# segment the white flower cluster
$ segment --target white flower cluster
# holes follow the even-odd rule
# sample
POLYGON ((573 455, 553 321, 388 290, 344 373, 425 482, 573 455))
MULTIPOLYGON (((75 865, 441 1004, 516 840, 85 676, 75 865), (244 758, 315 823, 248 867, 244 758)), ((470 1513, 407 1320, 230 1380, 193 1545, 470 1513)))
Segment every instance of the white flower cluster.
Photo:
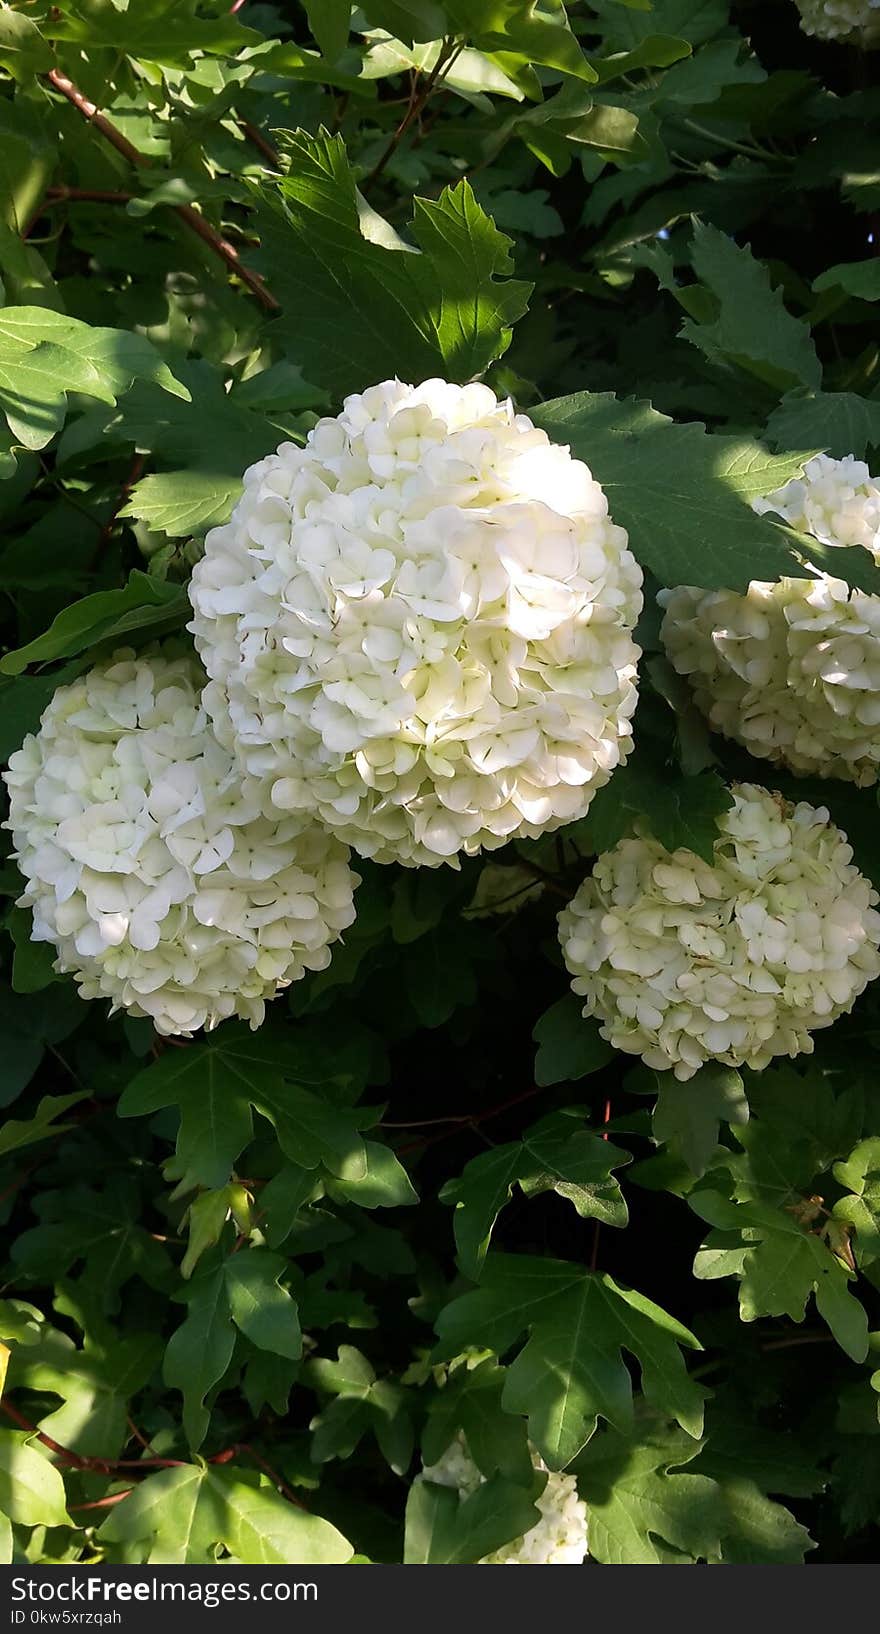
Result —
POLYGON ((652 838, 628 838, 598 859, 593 873, 559 917, 559 937, 574 991, 585 998, 584 1015, 600 1017, 602 1035, 619 1050, 642 1057, 648 1066, 688 1080, 708 1059, 763 1069, 774 1056, 811 1052, 811 1032, 830 1025, 880 972, 880 915, 874 910, 879 896, 854 865, 846 836, 830 822, 827 810, 800 803, 794 806, 754 785, 734 787, 734 806, 720 819, 712 866, 685 848, 670 853, 652 838))
POLYGON ((579 817, 630 749, 638 653, 631 632, 641 606, 641 574, 622 530, 610 521, 603 491, 585 466, 482 385, 459 387, 434 379, 414 389, 394 380, 347 398, 341 415, 319 421, 303 449, 288 443, 245 473, 245 491, 229 524, 212 531, 191 582, 195 641, 211 680, 204 698, 217 730, 252 775, 269 780, 276 809, 317 818, 362 854, 386 862, 433 866, 521 836, 534 837, 579 817))
MULTIPOLYGON (((864 785, 875 783, 880 769, 880 597, 852 589, 842 580, 821 572, 814 578, 784 578, 775 583, 752 582, 746 594, 682 587, 659 594, 665 609, 662 633, 667 652, 676 670, 690 681, 698 705, 716 730, 743 744, 756 756, 778 762, 801 774, 838 777, 864 785)), ((819 456, 808 463, 803 476, 754 505, 762 513, 772 511, 830 546, 861 545, 880 558, 880 489, 862 462, 819 456)))
POLYGON ((348 868, 346 848, 315 826, 264 817, 259 786, 240 773, 209 727, 200 696, 204 680, 193 657, 123 652, 55 693, 39 728, 11 758, 7 773, 15 853, 28 887, 19 902, 33 909, 33 938, 56 945, 58 970, 73 971, 83 997, 106 997, 136 1015, 150 1016, 160 1034, 186 1034, 235 1014, 258 1026, 263 1017, 265 999, 311 970, 325 968, 330 945, 354 919, 353 892, 358 879, 348 868))
POLYGON ((759 514, 776 513, 798 531, 808 533, 827 545, 836 548, 863 546, 877 559, 880 554, 880 488, 871 476, 867 465, 853 456, 837 459, 821 453, 808 461, 801 478, 795 478, 765 498, 753 501, 753 509, 759 514))
MULTIPOLYGON (((588 1546, 586 1506, 578 1496, 575 1477, 552 1471, 542 1492, 535 1502, 541 1518, 529 1532, 480 1560, 478 1564, 581 1564, 586 1557, 588 1546)), ((418 1479, 457 1489, 462 1497, 470 1496, 486 1479, 470 1455, 465 1439, 460 1431, 439 1461, 425 1468, 418 1479)), ((530 1448, 534 1469, 544 1471, 546 1467, 536 1449, 530 1448)))
POLYGON ((796 0, 801 17, 801 27, 805 33, 821 39, 868 45, 877 43, 880 38, 880 0, 796 0))

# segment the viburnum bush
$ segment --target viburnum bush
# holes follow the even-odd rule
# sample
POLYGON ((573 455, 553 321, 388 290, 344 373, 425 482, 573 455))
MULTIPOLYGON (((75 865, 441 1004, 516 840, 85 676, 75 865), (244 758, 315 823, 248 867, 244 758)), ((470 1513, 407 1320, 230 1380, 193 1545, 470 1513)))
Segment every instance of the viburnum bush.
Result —
POLYGON ((880 395, 875 311, 880 297, 880 7, 871 0, 237 0, 0 1, 0 733, 5 771, 0 1181, 4 1252, 0 1306, 0 1560, 36 1564, 772 1564, 873 1561, 880 1518, 880 813, 880 395))

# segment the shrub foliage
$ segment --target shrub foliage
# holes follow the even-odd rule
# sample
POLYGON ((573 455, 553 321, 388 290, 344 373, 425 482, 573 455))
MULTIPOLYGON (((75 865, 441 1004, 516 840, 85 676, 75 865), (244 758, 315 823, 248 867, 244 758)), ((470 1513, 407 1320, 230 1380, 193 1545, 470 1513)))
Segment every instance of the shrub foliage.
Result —
POLYGON ((710 861, 733 781, 827 808, 867 879, 880 889, 876 788, 796 776, 711 731, 663 650, 659 590, 745 592, 751 582, 829 571, 870 598, 880 593, 880 567, 858 543, 835 548, 751 507, 819 455, 880 460, 877 61, 856 33, 842 42, 806 36, 792 0, 301 0, 62 0, 0 5, 0 515, 2 755, 14 753, 55 693, 121 648, 186 637, 187 583, 208 529, 229 520, 247 468, 377 381, 482 380, 590 466, 646 578, 634 751, 577 823, 436 869, 357 862, 356 919, 329 961, 276 998, 257 1032, 235 1019, 191 1040, 158 1039, 149 1022, 84 1002, 36 941, 5 837, 0 1064, 0 1199, 4 1228, 0 1547, 7 1562, 469 1563, 503 1549, 534 1525, 545 1469, 576 1477, 594 1563, 785 1563, 871 1560, 879 1512, 880 1122, 877 985, 800 1057, 750 1072, 709 1059, 685 1081, 612 1050, 569 989, 555 923, 601 853, 638 834, 710 861), (482 1478, 465 1499, 417 1476, 463 1437, 482 1478))

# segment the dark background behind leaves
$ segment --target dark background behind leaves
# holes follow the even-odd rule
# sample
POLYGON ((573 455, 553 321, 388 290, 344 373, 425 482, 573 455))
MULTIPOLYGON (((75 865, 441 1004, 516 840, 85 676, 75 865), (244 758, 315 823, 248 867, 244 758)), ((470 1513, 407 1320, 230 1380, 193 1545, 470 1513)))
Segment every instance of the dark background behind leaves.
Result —
MULTIPOLYGON (((636 751, 578 826, 449 871, 412 873, 363 865, 357 922, 329 966, 278 1000, 258 1035, 228 1023, 209 1039, 158 1049, 148 1026, 83 1005, 30 936, 14 866, 3 864, 5 986, 0 994, 0 1201, 6 1240, 0 1334, 9 1350, 0 1451, 0 1540, 7 1561, 468 1561, 521 1533, 532 1511, 523 1414, 550 1465, 571 1464, 590 1509, 591 1554, 601 1563, 875 1560, 880 1461, 876 1389, 880 1175, 875 995, 818 1041, 815 1057, 753 1075, 710 1068, 682 1087, 614 1056, 566 993, 554 917, 600 850, 646 820, 664 844, 709 852, 730 775, 765 780, 768 772, 708 735, 658 649, 653 591, 663 583, 729 584, 803 570, 795 538, 747 508, 819 449, 877 459, 880 182, 877 57, 805 38, 792 0, 613 0, 534 6, 506 0, 310 0, 304 4, 70 0, 0 7, 0 539, 3 754, 35 726, 55 686, 114 647, 182 629, 186 578, 206 529, 230 514, 244 467, 377 378, 482 375, 591 463, 648 576, 636 751), (492 1485, 492 1524, 408 1489, 460 1427, 492 1485), (855 1238, 856 1278, 802 1210, 814 1193, 855 1238), (595 1386, 596 1349, 611 1353, 615 1391, 595 1386)), ((827 804, 880 885, 874 792, 774 777, 783 792, 827 804)), ((877 571, 865 553, 835 552, 835 570, 876 591, 877 571)))

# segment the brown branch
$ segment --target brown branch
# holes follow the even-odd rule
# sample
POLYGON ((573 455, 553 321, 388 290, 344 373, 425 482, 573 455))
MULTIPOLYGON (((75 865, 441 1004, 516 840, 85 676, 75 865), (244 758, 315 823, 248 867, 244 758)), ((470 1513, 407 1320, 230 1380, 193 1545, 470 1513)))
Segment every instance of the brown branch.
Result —
POLYGON ((267 288, 259 274, 252 271, 243 264, 234 246, 214 230, 202 215, 189 205, 174 206, 176 214, 210 249, 226 263, 230 270, 248 286, 267 310, 280 311, 280 304, 267 288))
MULTIPOLYGON (((4 1413, 21 1428, 36 1436, 39 1441, 66 1463, 81 1470, 95 1469, 97 1461, 84 1458, 63 1446, 41 1431, 14 1408, 7 1400, 3 1400, 0 1404, 4 1413)), ((101 1473, 106 1473, 103 1461, 98 1461, 101 1473)))
POLYGON ((139 1429, 130 1415, 127 1415, 127 1424, 132 1436, 148 1453, 153 1454, 153 1449, 151 1444, 139 1429))
POLYGON ((91 1502, 67 1506, 70 1513, 92 1510, 107 1509, 129 1497, 136 1489, 132 1487, 122 1491, 91 1502))
MULTIPOLYGON (((119 1470, 141 1470, 162 1468, 187 1467, 186 1461, 156 1457, 137 1459, 105 1459, 78 1454, 49 1437, 6 1400, 2 1400, 0 1407, 12 1421, 37 1439, 62 1462, 75 1470, 112 1477, 119 1470)), ((238 1454, 250 1457, 269 1478, 278 1492, 292 1505, 307 1512, 307 1507, 277 1472, 249 1442, 233 1444, 206 1460, 211 1465, 229 1464, 238 1454)), ((134 1491, 133 1487, 92 1502, 71 1506, 72 1510, 82 1511, 108 1508, 122 1501, 134 1491)), ((147 1448, 148 1444, 129 1418, 128 1423, 139 1441, 147 1448)))
POLYGON ((800 1335, 774 1340, 764 1343, 760 1347, 763 1352, 778 1351, 808 1345, 831 1343, 834 1337, 830 1334, 812 1333, 804 1335, 800 1335))
MULTIPOLYGON (((440 1134, 415 1141, 400 1149, 398 1155, 402 1157, 414 1151, 422 1149, 455 1133, 458 1127, 465 1126, 476 1127, 503 1113, 513 1107, 543 1092, 543 1086, 532 1086, 531 1088, 492 1106, 482 1112, 475 1114, 457 1115, 454 1119, 426 1120, 430 1122, 437 1121, 445 1123, 452 1122, 455 1127, 443 1130, 440 1134)), ((396 1127, 382 1124, 378 1127, 396 1127)), ((410 1125, 415 1128, 420 1125, 410 1125)))
POLYGON ((281 162, 279 153, 258 128, 250 121, 240 118, 238 121, 239 127, 246 138, 257 150, 261 152, 271 166, 276 169, 281 169, 281 162))
POLYGON ((78 88, 71 79, 58 68, 49 71, 47 77, 50 82, 105 138, 132 166, 140 168, 149 167, 151 161, 138 150, 78 88))
POLYGON ((571 900, 570 890, 561 884, 555 876, 532 861, 519 855, 516 861, 516 866, 521 868, 542 884, 550 893, 567 900, 571 900))
POLYGON ((453 40, 446 40, 443 44, 434 67, 426 79, 420 92, 418 88, 418 70, 414 75, 409 103, 405 113, 376 164, 362 185, 362 191, 366 192, 381 175, 413 122, 420 116, 441 76, 446 73, 461 50, 461 45, 453 40))
POLYGON ((59 1443, 42 1431, 15 1408, 8 1400, 4 1399, 0 1404, 0 1409, 21 1428, 34 1436, 64 1463, 80 1471, 110 1476, 118 1469, 126 1468, 185 1467, 185 1461, 154 1458, 139 1460, 125 1460, 105 1459, 79 1454, 59 1443))
MULTIPOLYGON (((207 245, 252 292, 267 310, 276 311, 281 308, 258 274, 243 265, 234 247, 213 228, 190 204, 170 206, 180 220, 207 245)), ((53 87, 70 102, 131 165, 136 168, 149 167, 150 162, 98 108, 85 96, 68 76, 58 69, 53 69, 46 75, 53 87)))
POLYGON ((219 1463, 227 1461, 236 1454, 244 1454, 251 1457, 272 1482, 278 1492, 295 1507, 308 1512, 306 1505, 263 1457, 248 1443, 236 1443, 224 1452, 207 1461, 211 1463, 219 1463))

